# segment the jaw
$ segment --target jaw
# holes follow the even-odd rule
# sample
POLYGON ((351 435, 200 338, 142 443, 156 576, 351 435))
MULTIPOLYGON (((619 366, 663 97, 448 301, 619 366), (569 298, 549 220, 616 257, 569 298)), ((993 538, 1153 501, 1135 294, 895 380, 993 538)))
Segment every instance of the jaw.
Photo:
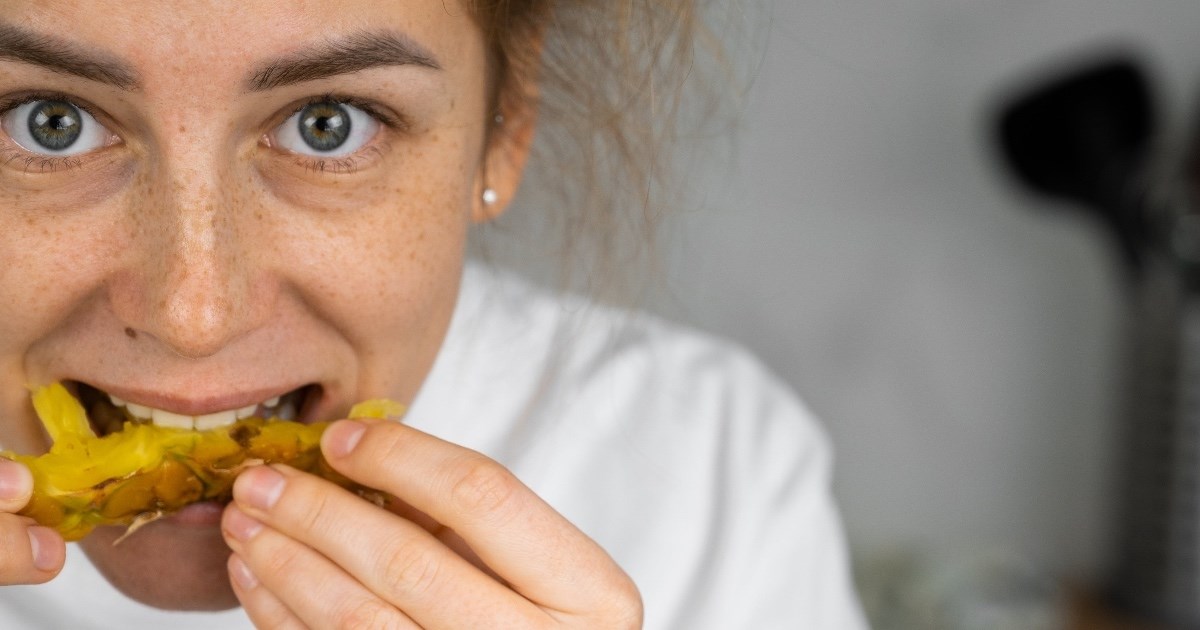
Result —
POLYGON ((150 606, 166 609, 204 611, 225 610, 239 605, 229 583, 226 564, 231 551, 225 543, 218 525, 194 526, 158 520, 145 526, 115 545, 125 530, 121 527, 101 527, 78 543, 93 564, 112 585, 130 598, 150 606))

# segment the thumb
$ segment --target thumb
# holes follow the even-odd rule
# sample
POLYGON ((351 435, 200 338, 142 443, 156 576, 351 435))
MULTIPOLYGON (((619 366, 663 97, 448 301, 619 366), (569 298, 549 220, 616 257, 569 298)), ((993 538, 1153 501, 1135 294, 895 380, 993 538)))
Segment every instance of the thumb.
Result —
POLYGON ((16 512, 25 506, 31 497, 33 486, 32 475, 26 465, 4 458, 0 458, 0 512, 16 512))

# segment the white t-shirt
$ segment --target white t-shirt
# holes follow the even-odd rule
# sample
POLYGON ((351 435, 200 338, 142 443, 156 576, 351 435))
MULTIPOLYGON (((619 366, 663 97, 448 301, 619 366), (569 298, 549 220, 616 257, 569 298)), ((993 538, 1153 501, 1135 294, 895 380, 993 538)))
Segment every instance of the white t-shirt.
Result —
MULTIPOLYGON (((829 488, 830 450, 822 430, 782 383, 739 348, 643 315, 633 315, 544 292, 495 269, 468 266, 460 299, 444 348, 405 421, 416 427, 495 457, 608 551, 638 584, 645 603, 646 628, 688 630, 797 628, 807 630, 865 628, 848 570, 844 541, 829 488)), ((251 627, 243 612, 183 613, 156 610, 131 601, 112 588, 74 545, 68 545, 68 563, 60 576, 46 585, 0 588, 0 628, 231 629, 251 627)))

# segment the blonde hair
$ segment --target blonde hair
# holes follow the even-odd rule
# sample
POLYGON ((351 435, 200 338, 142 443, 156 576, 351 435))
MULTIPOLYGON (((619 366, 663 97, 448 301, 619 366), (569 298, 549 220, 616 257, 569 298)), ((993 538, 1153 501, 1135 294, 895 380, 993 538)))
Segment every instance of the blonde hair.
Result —
MULTIPOLYGON (((672 146, 680 131, 681 103, 686 94, 713 94, 698 78, 697 55, 718 59, 722 52, 700 20, 698 0, 476 0, 471 4, 491 52, 494 104, 498 112, 535 102, 539 119, 537 134, 521 205, 485 231, 502 236, 518 236, 509 247, 524 247, 537 242, 551 259, 546 267, 561 271, 554 280, 565 286, 581 286, 600 296, 623 292, 631 270, 656 263, 649 254, 663 211, 673 204, 677 190, 671 159, 672 146)), ((689 120, 702 118, 712 109, 702 96, 699 108, 690 102, 689 120)))

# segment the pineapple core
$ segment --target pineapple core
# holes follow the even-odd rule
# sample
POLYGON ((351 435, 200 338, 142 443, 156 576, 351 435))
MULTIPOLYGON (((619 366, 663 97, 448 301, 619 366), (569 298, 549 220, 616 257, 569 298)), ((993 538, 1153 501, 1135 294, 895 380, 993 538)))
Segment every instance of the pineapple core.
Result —
MULTIPOLYGON (((303 424, 276 419, 244 418, 229 426, 200 431, 126 422, 122 431, 99 437, 92 430, 84 408, 60 382, 35 390, 32 404, 53 442, 48 453, 36 457, 5 452, 0 455, 27 465, 34 479, 33 497, 19 513, 60 532, 66 540, 79 540, 99 525, 127 525, 132 529, 199 501, 227 502, 231 497, 233 481, 242 469, 260 463, 283 463, 324 478, 376 502, 384 500, 382 493, 362 487, 331 469, 320 453, 319 440, 328 423, 303 424)), ((404 406, 388 400, 372 400, 353 406, 349 418, 396 418, 403 414, 404 406)))

